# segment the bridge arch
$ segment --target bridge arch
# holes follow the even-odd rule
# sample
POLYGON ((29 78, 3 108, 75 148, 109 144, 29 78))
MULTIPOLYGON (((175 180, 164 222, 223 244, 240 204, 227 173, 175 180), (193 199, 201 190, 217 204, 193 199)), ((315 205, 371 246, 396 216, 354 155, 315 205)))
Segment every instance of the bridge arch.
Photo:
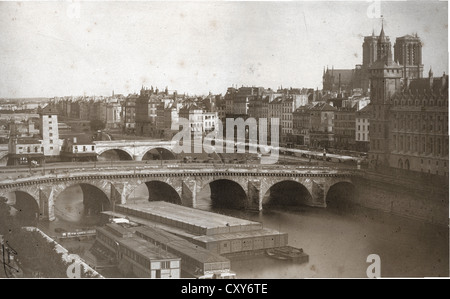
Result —
POLYGON ((249 200, 247 192, 247 187, 244 182, 235 179, 231 177, 218 177, 209 179, 202 180, 198 186, 197 199, 197 206, 209 206, 213 208, 231 208, 235 209, 246 208, 249 204, 249 200))
POLYGON ((153 146, 145 149, 140 157, 138 157, 138 160, 173 160, 177 159, 177 155, 171 150, 173 149, 163 146, 159 146, 155 147, 153 146))
POLYGON ((113 160, 125 160, 130 161, 128 160, 133 160, 133 155, 128 149, 122 148, 108 148, 106 149, 101 149, 101 150, 97 152, 97 156, 98 160, 102 160, 109 161, 113 158, 113 160))
POLYGON ((94 181, 83 181, 73 182, 55 185, 52 199, 49 203, 50 212, 49 213, 49 219, 52 220, 56 217, 67 220, 71 222, 77 222, 82 220, 84 216, 96 215, 102 211, 111 209, 111 203, 107 187, 108 183, 101 184, 101 183, 94 181))
POLYGON ((39 202, 35 197, 28 192, 21 190, 10 190, 6 195, 7 200, 7 204, 13 208, 13 212, 22 225, 36 225, 40 215, 39 202))
POLYGON ((142 181, 138 181, 134 186, 130 188, 130 191, 127 197, 127 203, 141 203, 151 201, 164 201, 177 204, 182 204, 182 202, 180 194, 171 182, 151 178, 142 181))
POLYGON ((349 208, 356 203, 356 188, 354 184, 350 181, 339 181, 331 185, 327 190, 325 200, 327 207, 334 208, 338 210, 344 210, 349 208))
POLYGON ((264 192, 262 200, 262 207, 279 206, 312 205, 313 198, 307 186, 302 182, 296 180, 290 179, 285 179, 274 183, 264 192))

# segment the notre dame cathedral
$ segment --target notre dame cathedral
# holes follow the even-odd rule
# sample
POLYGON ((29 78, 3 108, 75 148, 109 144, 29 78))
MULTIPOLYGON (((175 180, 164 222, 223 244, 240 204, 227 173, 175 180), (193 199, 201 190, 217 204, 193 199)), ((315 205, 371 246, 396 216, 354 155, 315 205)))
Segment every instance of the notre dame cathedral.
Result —
MULTIPOLYGON (((370 88, 370 67, 378 60, 385 56, 390 49, 391 45, 389 37, 385 35, 383 25, 379 36, 376 36, 374 32, 369 36, 364 37, 364 41, 362 46, 363 50, 363 57, 362 64, 356 65, 354 69, 344 69, 324 68, 323 73, 323 92, 335 92, 339 94, 343 93, 350 95, 356 92, 368 95, 370 88)), ((406 35, 402 37, 397 37, 394 46, 394 62, 402 66, 403 77, 411 79, 422 78, 423 69, 422 58, 422 44, 420 39, 417 35, 406 35)))
POLYGON ((427 77, 423 79, 422 46, 420 38, 416 35, 407 35, 396 38, 392 55, 390 38, 386 36, 382 28, 379 36, 372 35, 364 37, 363 50, 363 63, 352 70, 345 70, 327 69, 323 75, 323 88, 325 92, 329 92, 350 95, 357 91, 370 97, 371 115, 369 119, 370 125, 369 135, 370 145, 368 156, 371 168, 389 171, 395 170, 397 174, 414 172, 433 176, 448 177, 449 142, 448 137, 448 76, 444 73, 442 77, 434 77, 431 67, 427 77))

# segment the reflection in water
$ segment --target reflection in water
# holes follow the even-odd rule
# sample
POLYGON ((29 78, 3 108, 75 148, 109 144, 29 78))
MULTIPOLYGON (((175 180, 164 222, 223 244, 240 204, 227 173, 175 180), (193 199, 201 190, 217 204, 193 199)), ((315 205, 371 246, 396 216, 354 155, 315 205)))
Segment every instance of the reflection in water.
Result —
POLYGON ((71 222, 80 222, 84 215, 83 194, 80 186, 76 186, 72 186, 68 188, 59 196, 55 202, 55 216, 59 219, 71 222))
POLYGON ((85 211, 85 206, 83 202, 83 191, 79 185, 69 187, 61 193, 55 201, 55 215, 58 221, 62 224, 67 224, 71 227, 83 226, 89 226, 96 225, 99 221, 99 217, 95 217, 94 215, 88 215, 85 211))

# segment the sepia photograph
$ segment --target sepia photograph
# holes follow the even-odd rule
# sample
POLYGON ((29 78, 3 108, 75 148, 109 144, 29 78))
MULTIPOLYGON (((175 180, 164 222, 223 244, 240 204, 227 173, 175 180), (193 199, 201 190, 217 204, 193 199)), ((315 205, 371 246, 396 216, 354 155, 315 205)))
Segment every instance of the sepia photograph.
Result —
POLYGON ((0 1, 0 279, 78 278, 83 279, 178 279, 173 294, 265 294, 273 292, 271 279, 337 278, 345 279, 449 277, 449 252, 448 1, 87 1, 0 1), (227 283, 217 287, 210 283, 219 279, 227 283), (237 284, 241 280, 251 280, 252 284, 237 284))

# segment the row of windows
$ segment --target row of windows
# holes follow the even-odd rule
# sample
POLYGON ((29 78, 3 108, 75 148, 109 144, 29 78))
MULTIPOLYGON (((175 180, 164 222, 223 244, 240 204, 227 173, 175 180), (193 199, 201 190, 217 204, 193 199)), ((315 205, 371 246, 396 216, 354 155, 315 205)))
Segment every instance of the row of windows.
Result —
POLYGON ((379 141, 381 140, 375 140, 372 142, 371 140, 371 145, 372 149, 377 150, 381 150, 382 144, 383 143, 379 141))
POLYGON ((358 133, 357 136, 357 141, 368 141, 369 138, 369 134, 367 134, 367 140, 366 137, 366 133, 358 133))
MULTIPOLYGON (((85 152, 89 149, 88 148, 87 146, 83 146, 82 149, 83 152, 85 152)), ((78 146, 73 146, 73 149, 76 153, 78 150, 78 146)), ((95 146, 91 146, 91 151, 94 151, 95 150, 95 146)))
POLYGON ((448 139, 435 138, 431 137, 422 137, 420 138, 416 136, 414 138, 410 136, 399 136, 393 135, 394 149, 397 150, 404 151, 402 150, 417 152, 424 154, 448 155, 448 139))
MULTIPOLYGON (((447 166, 447 162, 445 161, 442 162, 442 163, 445 168, 447 166)), ((422 158, 421 160, 421 164, 424 164, 424 160, 422 158)), ((428 165, 431 165, 431 160, 428 160, 428 165)), ((439 161, 436 161, 436 166, 439 166, 439 161)))
POLYGON ((96 239, 97 238, 99 239, 108 245, 114 248, 117 246, 116 241, 113 240, 108 237, 99 231, 97 231, 96 239))
MULTIPOLYGON (((362 125, 362 130, 365 131, 366 131, 366 126, 364 125, 362 125)), ((358 125, 358 129, 360 132, 361 128, 361 125, 358 125)), ((369 131, 369 125, 367 125, 367 131, 369 131)))
MULTIPOLYGON (((18 147, 18 151, 19 153, 22 152, 26 151, 27 153, 31 153, 33 148, 33 147, 18 147)), ((43 147, 35 146, 34 145, 34 151, 36 153, 45 151, 43 147)))
POLYGON ((432 121, 434 120, 432 119, 428 120, 430 121, 424 120, 410 119, 402 118, 402 119, 394 121, 393 122, 394 129, 405 129, 414 130, 416 131, 420 129, 420 130, 425 131, 434 131, 441 132, 443 129, 445 133, 446 132, 448 131, 448 123, 441 120, 432 121))
POLYGON ((447 102, 443 100, 438 99, 440 100, 426 99, 420 100, 416 99, 413 103, 413 100, 409 99, 410 100, 394 100, 394 106, 428 106, 426 107, 432 106, 436 106, 440 107, 445 106, 447 102))
POLYGON ((334 122, 335 129, 336 128, 350 128, 354 129, 355 127, 355 123, 353 122, 334 122))
MULTIPOLYGON (((372 73, 381 74, 385 71, 388 73, 392 72, 393 73, 398 73, 396 74, 400 73, 400 69, 379 69, 375 70, 372 70, 372 73)), ((380 51, 378 51, 378 53, 382 52, 380 51)), ((379 56, 382 55, 380 54, 379 54, 379 56)))
POLYGON ((138 254, 133 250, 131 250, 125 247, 121 247, 120 250, 120 252, 134 261, 148 269, 150 269, 150 260, 147 258, 145 258, 139 254, 138 254))
POLYGON ((355 120, 355 116, 353 115, 345 115, 335 114, 335 119, 338 120, 355 120))

